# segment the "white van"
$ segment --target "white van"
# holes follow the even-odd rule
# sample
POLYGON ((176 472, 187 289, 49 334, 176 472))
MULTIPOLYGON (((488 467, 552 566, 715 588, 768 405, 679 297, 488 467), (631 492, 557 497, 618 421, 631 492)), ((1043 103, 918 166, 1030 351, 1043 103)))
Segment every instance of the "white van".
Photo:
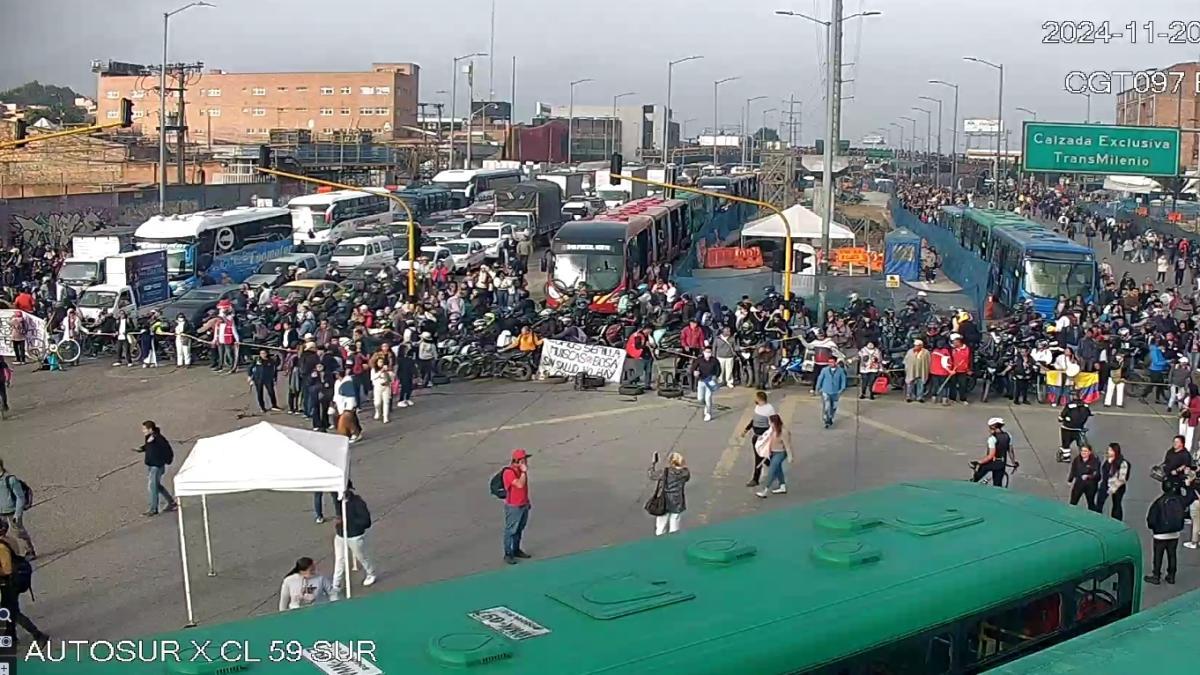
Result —
POLYGON ((374 236, 370 237, 356 237, 343 240, 334 248, 331 260, 341 268, 346 269, 364 266, 383 265, 392 265, 395 261, 395 252, 392 238, 388 236, 374 236))

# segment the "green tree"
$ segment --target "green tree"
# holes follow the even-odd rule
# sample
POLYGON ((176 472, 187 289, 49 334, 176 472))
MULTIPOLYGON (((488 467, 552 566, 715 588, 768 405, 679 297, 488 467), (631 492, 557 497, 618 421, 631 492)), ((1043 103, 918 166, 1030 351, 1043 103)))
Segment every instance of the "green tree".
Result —
POLYGON ((70 88, 53 85, 43 85, 37 80, 0 92, 0 101, 17 104, 19 106, 46 106, 42 109, 32 110, 26 113, 26 121, 31 124, 45 117, 54 123, 66 125, 83 123, 86 119, 86 113, 82 108, 75 106, 74 100, 80 95, 70 88))

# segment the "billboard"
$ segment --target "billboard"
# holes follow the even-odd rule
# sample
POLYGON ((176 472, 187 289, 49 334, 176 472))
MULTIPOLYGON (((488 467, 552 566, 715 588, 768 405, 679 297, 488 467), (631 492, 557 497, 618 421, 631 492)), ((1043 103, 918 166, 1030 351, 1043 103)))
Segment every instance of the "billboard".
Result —
POLYGON ((742 137, 737 135, 723 135, 715 136, 709 134, 698 136, 698 145, 702 147, 713 147, 714 144, 719 147, 741 147, 742 137))
POLYGON ((865 146, 876 145, 881 145, 885 144, 885 140, 883 136, 878 134, 870 134, 862 137, 860 144, 865 146))
POLYGON ((979 134, 997 134, 999 125, 998 120, 992 119, 964 119, 963 124, 963 128, 964 132, 970 134, 974 133, 979 134))

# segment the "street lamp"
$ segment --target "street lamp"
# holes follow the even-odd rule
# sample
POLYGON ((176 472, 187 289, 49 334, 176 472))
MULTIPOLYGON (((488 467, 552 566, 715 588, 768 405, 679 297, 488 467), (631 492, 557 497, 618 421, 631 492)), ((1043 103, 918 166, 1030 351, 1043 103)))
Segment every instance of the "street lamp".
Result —
POLYGON ((569 108, 568 131, 567 164, 570 165, 573 159, 573 112, 575 89, 576 86, 583 83, 594 82, 594 78, 584 78, 570 82, 570 97, 569 108))
POLYGON ((937 156, 935 174, 935 179, 936 183, 940 188, 940 171, 942 151, 942 145, 943 109, 943 103, 942 99, 928 96, 919 96, 920 99, 938 103, 938 123, 937 146, 937 156))
POLYGON ((913 105, 912 110, 921 112, 927 115, 926 152, 922 163, 925 168, 926 175, 928 173, 927 168, 931 147, 931 136, 932 138, 931 128, 932 110, 913 105))
POLYGON ((610 146, 608 154, 611 155, 616 152, 616 124, 618 108, 618 102, 620 98, 635 95, 638 93, 631 91, 614 95, 613 100, 613 120, 610 126, 610 146))
POLYGON ((904 126, 896 122, 890 122, 889 125, 897 128, 900 133, 899 143, 897 147, 896 157, 897 161, 897 171, 899 168, 899 163, 904 151, 904 126))
POLYGON ((712 163, 715 169, 718 163, 718 144, 719 131, 718 126, 719 122, 718 111, 718 89, 720 84, 740 79, 740 76, 733 76, 714 81, 714 87, 713 112, 714 116, 713 135, 713 150, 712 163))
POLYGON ((693 55, 668 62, 668 77, 667 84, 666 103, 663 114, 662 128, 663 126, 662 136, 663 140, 662 145, 664 168, 665 169, 669 152, 669 130, 671 114, 671 104, 673 67, 678 64, 694 60, 702 59, 703 55, 693 55))
POLYGON ((448 167, 454 167, 455 147, 454 139, 455 135, 457 93, 457 85, 459 70, 458 64, 463 61, 478 57, 488 56, 489 54, 482 52, 473 53, 453 58, 453 73, 451 95, 450 137, 449 159, 448 167))
POLYGON ((1025 107, 1016 107, 1015 110, 1027 113, 1032 116, 1034 121, 1036 122, 1038 118, 1038 113, 1035 111, 1025 107))
MULTIPOLYGON (((749 137, 748 129, 750 124, 750 112, 752 102, 769 98, 764 95, 747 98, 743 120, 743 135, 749 137)), ((742 149, 742 164, 749 164, 749 158, 748 148, 749 144, 748 140, 742 149)))
POLYGON ((1080 93, 1086 97, 1087 103, 1086 111, 1085 116, 1085 124, 1090 124, 1090 115, 1092 93, 1085 91, 1080 93))
POLYGON ((953 88, 955 96, 954 101, 954 108, 952 128, 952 165, 951 196, 953 197, 956 191, 958 173, 957 154, 957 138, 959 107, 959 85, 942 80, 933 79, 928 82, 932 84, 937 84, 953 88))
MULTIPOLYGON (((760 149, 760 164, 762 160, 761 150, 764 146, 766 141, 767 117, 768 113, 774 112, 778 112, 780 108, 769 108, 762 111, 762 124, 759 131, 758 146, 760 149)), ((753 158, 751 155, 751 161, 753 158)))
MULTIPOLYGON (((158 201, 159 213, 163 214, 165 209, 167 177, 166 154, 166 100, 168 57, 168 33, 169 19, 173 16, 193 7, 216 7, 214 4, 202 0, 189 3, 172 11, 163 13, 163 54, 160 75, 160 84, 159 101, 160 105, 159 118, 159 197, 158 201)), ((185 123, 181 119, 176 122, 181 126, 185 123)))
POLYGON ((964 60, 989 66, 997 70, 999 79, 998 90, 996 146, 993 174, 993 200, 995 208, 999 206, 999 174, 1002 130, 1003 122, 1002 112, 1003 100, 1004 70, 1003 64, 998 64, 974 57, 964 57, 964 60))

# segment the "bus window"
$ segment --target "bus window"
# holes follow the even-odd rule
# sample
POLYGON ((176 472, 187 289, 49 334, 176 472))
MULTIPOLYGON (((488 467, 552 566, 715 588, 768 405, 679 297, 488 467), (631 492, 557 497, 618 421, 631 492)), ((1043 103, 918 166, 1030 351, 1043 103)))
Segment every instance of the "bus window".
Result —
POLYGON ((858 671, 870 675, 931 675, 951 672, 954 638, 951 632, 941 632, 908 639, 875 650, 865 660, 864 666, 858 671))
POLYGON ((678 248, 681 244, 683 240, 684 225, 683 220, 684 213, 682 209, 673 209, 669 212, 670 224, 670 235, 672 247, 678 248))
POLYGON ((656 256, 656 260, 663 260, 667 259, 670 242, 670 238, 668 230, 668 218, 665 214, 663 217, 655 220, 654 225, 654 235, 656 256))
POLYGON ((649 265, 657 260, 652 253, 650 236, 652 231, 648 228, 639 233, 632 242, 636 247, 636 253, 634 257, 640 272, 644 272, 649 269, 649 265))
POLYGON ((1101 573, 1077 583, 1074 590, 1075 596, 1075 621, 1086 626, 1088 630, 1108 623, 1131 613, 1133 572, 1131 566, 1126 564, 1101 573))
POLYGON ((966 622, 967 658, 968 666, 1001 660, 1027 648, 1034 642, 1057 632, 1063 628, 1062 596, 1057 592, 1031 599, 1014 607, 966 622))

